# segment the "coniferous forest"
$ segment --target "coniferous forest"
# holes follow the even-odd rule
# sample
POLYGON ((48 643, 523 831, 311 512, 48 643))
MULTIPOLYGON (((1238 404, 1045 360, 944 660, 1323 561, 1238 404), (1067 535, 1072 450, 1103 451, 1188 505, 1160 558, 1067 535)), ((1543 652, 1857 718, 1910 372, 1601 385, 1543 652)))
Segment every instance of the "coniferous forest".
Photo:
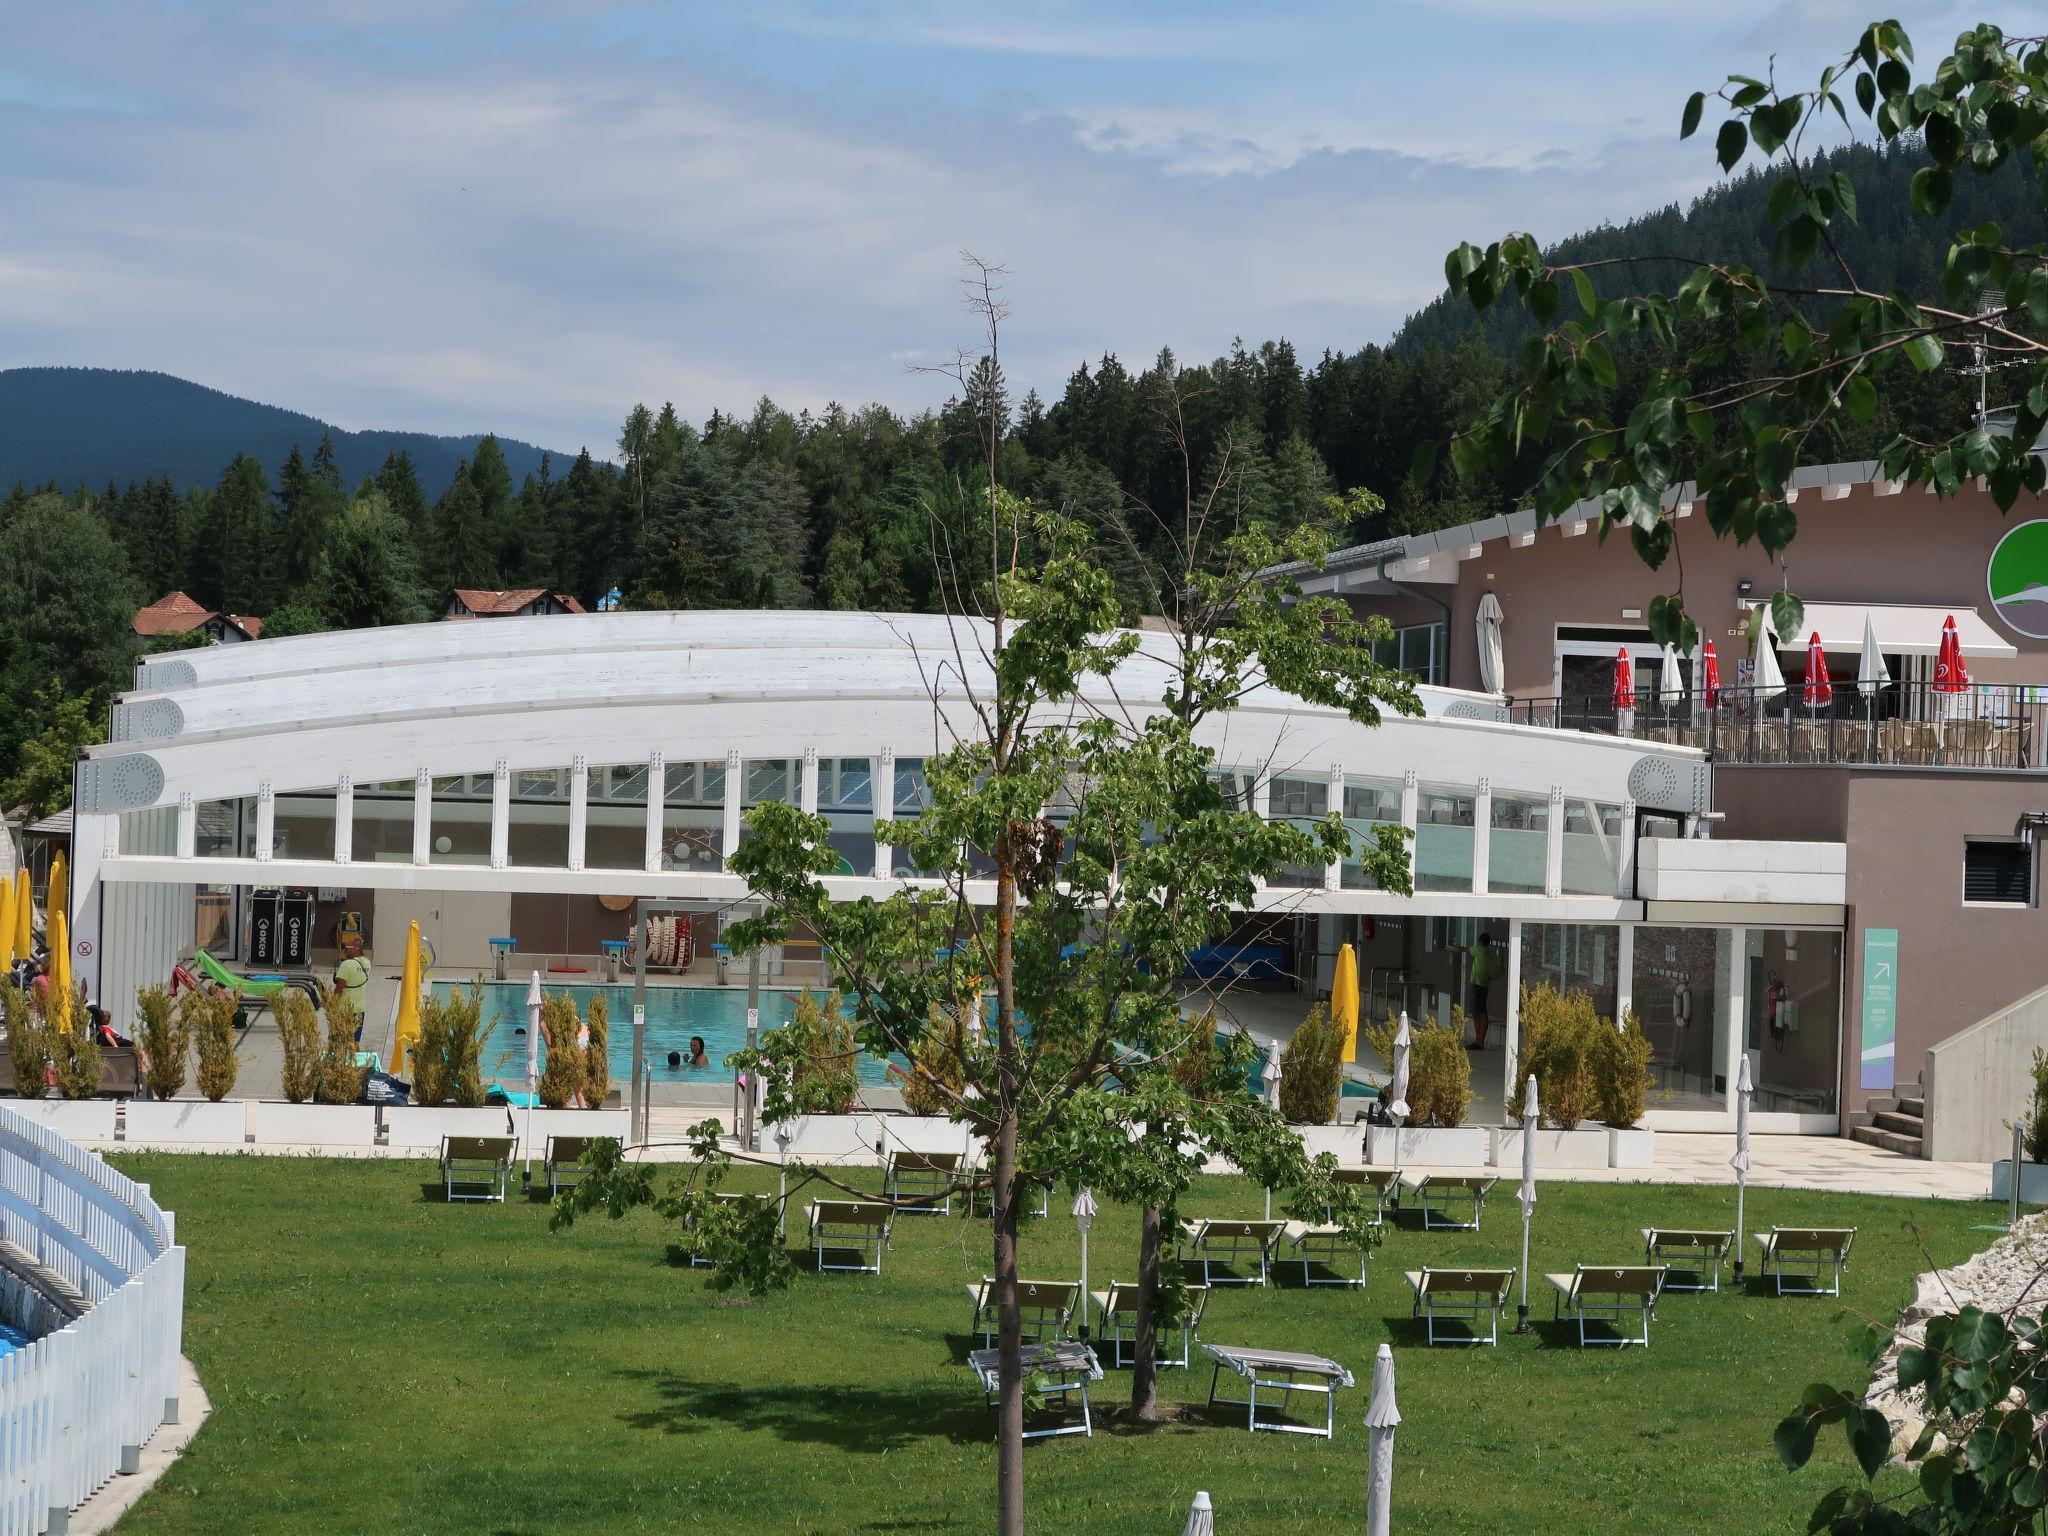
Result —
MULTIPOLYGON (((72 750, 96 732, 139 647, 128 629, 136 607, 180 588, 209 608, 264 617, 269 636, 415 621, 439 615, 452 587, 549 587, 593 605, 615 589, 625 608, 804 607, 922 611, 939 606, 937 549, 973 514, 982 469, 978 424, 993 390, 1003 424, 1000 471, 1007 486, 1103 525, 1133 614, 1143 609, 1153 510, 1224 480, 1232 515, 1291 525, 1315 521, 1344 543, 1444 526, 1511 507, 1520 484, 1455 482, 1443 455, 1425 481, 1411 475, 1418 442, 1441 440, 1473 418, 1509 380, 1527 318, 1504 304, 1480 320, 1446 295, 1411 318, 1390 342, 1304 355, 1289 338, 1235 344, 1224 357, 1189 362, 1164 349, 1141 364, 1110 355, 1079 362, 1055 399, 1019 392, 984 362, 945 403, 907 417, 878 405, 792 409, 763 398, 743 413, 688 419, 671 404, 632 406, 614 442, 589 445, 572 459, 547 455, 516 478, 497 437, 484 436, 433 496, 409 452, 397 449, 352 483, 327 437, 297 445, 275 464, 238 452, 206 483, 181 468, 99 485, 85 468, 69 482, 13 486, 0 501, 0 688, 11 707, 0 720, 0 802, 40 807, 64 802, 72 750)), ((1920 160, 1910 148, 1845 150, 1828 158, 1857 184, 1862 220, 1843 242, 1867 285, 1935 292, 1951 227, 1998 221, 2016 244, 2043 239, 2041 211, 2020 174, 1964 179, 1950 219, 1932 226, 1911 214, 1905 184, 1920 160)), ((1559 242, 1560 256, 1707 257, 1768 266, 1767 180, 1752 173, 1697 200, 1559 242)), ((1943 369, 1920 377, 1893 372, 1876 417, 1809 442, 1811 459, 1867 458, 1896 431, 1949 431, 1975 407, 1977 379, 1943 369)), ((1615 393, 1622 406, 1667 359, 1642 345, 1623 351, 1615 393)), ((1675 282, 1675 269, 1639 273, 1634 286, 1675 282)), ((1680 335, 1687 352, 1709 337, 1680 335)))

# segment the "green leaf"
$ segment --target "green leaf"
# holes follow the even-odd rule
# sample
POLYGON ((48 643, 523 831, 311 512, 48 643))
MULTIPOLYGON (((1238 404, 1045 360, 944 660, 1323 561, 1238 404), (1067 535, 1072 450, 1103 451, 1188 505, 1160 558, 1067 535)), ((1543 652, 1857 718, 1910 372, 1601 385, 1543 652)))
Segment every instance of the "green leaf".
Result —
POLYGON ((1795 637, 1804 626, 1804 603, 1793 594, 1781 591, 1771 597, 1771 610, 1773 623, 1781 639, 1795 637))
POLYGON ((1882 1412, 1866 1407, 1848 1420, 1847 1431, 1850 1447, 1867 1479, 1874 1477, 1888 1459, 1892 1436, 1891 1425, 1882 1412))
POLYGON ((1854 186, 1846 173, 1837 171, 1830 177, 1830 184, 1844 217, 1854 224, 1858 219, 1858 204, 1854 186))
POLYGON ((2010 1490, 2014 1502, 2024 1508, 2038 1508, 2048 1501, 2048 1468, 2037 1464, 2024 1469, 2011 1483, 2010 1490))
POLYGON ((1859 423, 1866 423, 1871 420, 1877 408, 1878 398, 1875 386, 1867 374, 1859 373, 1850 377, 1843 386, 1842 399, 1844 407, 1853 420, 1859 423))
POLYGON ((1909 196, 1914 211, 1924 217, 1938 217, 1949 203, 1953 189, 1953 176, 1946 168, 1939 166, 1926 166, 1915 172, 1909 183, 1909 196))
POLYGON ((1439 450, 1437 442, 1432 439, 1424 439, 1416 444, 1411 460, 1410 476, 1418 486, 1426 486, 1434 474, 1439 450))
POLYGON ((1867 72, 1862 72, 1857 75, 1854 86, 1856 98, 1861 109, 1867 117, 1873 113, 1876 104, 1877 94, 1875 82, 1871 74, 1867 72))
POLYGON ((1682 115, 1680 136, 1682 140, 1691 137, 1698 127, 1703 113, 1706 98, 1704 92, 1695 91, 1687 100, 1682 115))
POLYGON ((2007 1332, 2001 1319, 1974 1307, 1964 1307, 1955 1316, 1948 1343, 1949 1350, 1958 1358, 1966 1362, 1979 1363, 1992 1360, 2005 1348, 2007 1332))
POLYGON ((1797 1471, 1810 1459, 1814 1446, 1816 1427, 1811 1417, 1802 1409, 1786 1416, 1777 1426, 1773 1435, 1773 1444, 1782 1462, 1788 1470, 1797 1471))
POLYGON ((1931 1379, 1936 1365, 1936 1357, 1929 1351, 1921 1347, 1908 1345, 1901 1350, 1897 1364, 1897 1379, 1901 1389, 1910 1388, 1931 1379))
POLYGON ((1997 445, 1984 428, 1978 427, 1964 433, 1959 445, 1960 454, 1965 467, 1971 474, 1984 475, 1997 465, 1999 457, 1997 445))
POLYGON ((1749 141, 1749 134, 1742 122, 1736 119, 1728 119, 1722 126, 1717 135, 1716 148, 1717 159, 1721 169, 1726 173, 1743 157, 1749 141))
POLYGON ((1596 340, 1588 345, 1583 354, 1592 371, 1594 377, 1603 388, 1614 388, 1618 379, 1618 370, 1611 351, 1604 343, 1596 340))
POLYGON ((1917 372, 1926 373, 1940 366, 1944 355, 1941 343, 1934 336, 1922 334, 1905 343, 1901 350, 1917 372))
POLYGON ((1557 311, 1561 299, 1556 283, 1546 279, 1533 284, 1525 297, 1525 303, 1531 314, 1540 324, 1547 324, 1557 311))
POLYGON ((1595 315, 1600 304, 1591 278, 1585 270, 1576 270, 1572 273, 1576 295, 1582 311, 1588 317, 1595 315))

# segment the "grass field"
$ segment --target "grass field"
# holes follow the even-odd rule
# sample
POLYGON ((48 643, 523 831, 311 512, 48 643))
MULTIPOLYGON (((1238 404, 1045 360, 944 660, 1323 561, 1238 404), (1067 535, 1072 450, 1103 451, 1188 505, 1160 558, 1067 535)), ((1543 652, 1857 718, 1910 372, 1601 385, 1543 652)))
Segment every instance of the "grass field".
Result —
MULTIPOLYGON (((881 1277, 800 1273, 789 1291, 755 1302, 719 1297, 661 1258, 667 1235, 649 1213, 549 1234, 543 1205, 445 1206, 426 1163, 136 1155, 115 1159, 176 1213, 190 1259, 186 1343, 215 1404, 192 1448, 119 1528, 127 1536, 383 1533, 948 1532, 987 1529, 994 1509, 992 1428, 965 1364, 968 1282, 988 1265, 987 1221, 905 1216, 881 1277)), ((1858 1381, 1834 1300, 1672 1295, 1663 1302, 1650 1349, 1578 1351, 1548 1327, 1489 1349, 1424 1349, 1411 1326, 1403 1267, 1517 1262, 1519 1215, 1504 1181, 1478 1234, 1391 1232, 1365 1288, 1219 1292, 1202 1329, 1213 1342, 1313 1350, 1348 1363, 1362 1385, 1339 1396, 1336 1441, 1245 1432, 1239 1410, 1202 1414, 1208 1371, 1166 1372, 1166 1393, 1197 1408, 1176 1424, 1141 1432, 1114 1422, 1128 1373, 1111 1371, 1096 1400, 1113 1414, 1094 1436, 1035 1443, 1026 1452, 1030 1528, 1117 1536, 1176 1531, 1194 1490, 1211 1490, 1223 1532, 1324 1536, 1362 1523, 1365 1381, 1378 1343, 1394 1342, 1401 1384, 1395 1524, 1412 1532, 1797 1532, 1820 1492, 1853 1469, 1834 1441, 1797 1477, 1778 1468, 1769 1432, 1810 1380, 1858 1381)), ((1889 1317, 1927 1260, 1952 1263, 1989 1241, 1990 1206, 1760 1191, 1749 1200, 1749 1225, 1852 1224, 1860 1229, 1844 1301, 1889 1317)), ((1731 1225, 1733 1190, 1555 1184, 1542 1188, 1533 1254, 1536 1271, 1635 1258, 1639 1225, 1731 1225)), ((1091 1283, 1134 1275, 1135 1216, 1105 1205, 1093 1228, 1091 1283)), ((1078 1266, 1074 1227, 1064 1215, 1034 1225, 1024 1240, 1026 1277, 1070 1277, 1078 1266)), ((1261 1192, 1239 1180, 1215 1179, 1189 1201, 1189 1213, 1257 1215, 1261 1192)))

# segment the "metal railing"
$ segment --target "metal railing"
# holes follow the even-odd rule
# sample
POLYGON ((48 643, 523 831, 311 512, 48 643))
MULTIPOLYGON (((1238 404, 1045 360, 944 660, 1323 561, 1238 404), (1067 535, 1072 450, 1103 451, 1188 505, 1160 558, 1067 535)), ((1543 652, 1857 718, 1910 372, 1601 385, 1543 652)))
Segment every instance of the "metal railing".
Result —
POLYGON ((177 1419, 185 1254, 175 1243, 173 1219, 151 1200, 146 1189, 27 1116, 0 1108, 0 1234, 76 1285, 92 1306, 74 1322, 0 1359, 0 1536, 35 1536, 68 1519, 68 1512, 123 1468, 132 1470, 141 1446, 159 1425, 177 1419))
POLYGON ((1709 710, 1690 695, 1654 695, 1640 690, 1634 710, 1617 710, 1609 694, 1507 699, 1503 717, 1514 723, 1615 735, 1652 744, 1700 749, 1716 762, 1740 764, 1873 764, 2030 770, 2044 767, 2044 728, 2048 728, 2048 685, 1974 684, 1957 693, 1937 691, 1931 684, 1890 683, 1867 696, 1847 681, 1836 684, 1829 704, 1806 705, 1799 685, 1767 694, 1753 688, 1722 688, 1717 708, 1709 710))

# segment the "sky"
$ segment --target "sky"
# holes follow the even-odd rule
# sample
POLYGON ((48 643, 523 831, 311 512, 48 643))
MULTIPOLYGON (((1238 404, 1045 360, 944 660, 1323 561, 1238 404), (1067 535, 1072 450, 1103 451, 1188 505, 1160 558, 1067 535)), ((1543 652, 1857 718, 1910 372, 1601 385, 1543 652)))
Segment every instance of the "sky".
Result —
MULTIPOLYGON (((1869 10, 1840 0, 1348 0, 1213 4, 1200 0, 625 3, 615 0, 26 0, 0 7, 0 362, 157 369, 352 427, 495 432, 606 457, 632 403, 671 401, 692 420, 771 396, 791 409, 877 400, 906 411, 942 403, 947 384, 923 371, 976 339, 959 291, 962 250, 1005 266, 1007 376, 1052 399, 1077 365, 1111 351, 1138 367, 1167 345, 1186 361, 1283 335, 1307 358, 1382 341, 1441 288, 1445 251, 1523 229, 1548 240, 1697 195, 1714 181, 1710 137, 1676 139, 1684 96, 1736 72, 1808 79, 1852 45, 1869 10)), ((1927 50, 1947 44, 1976 10, 1895 0, 1890 7, 1927 50)))

